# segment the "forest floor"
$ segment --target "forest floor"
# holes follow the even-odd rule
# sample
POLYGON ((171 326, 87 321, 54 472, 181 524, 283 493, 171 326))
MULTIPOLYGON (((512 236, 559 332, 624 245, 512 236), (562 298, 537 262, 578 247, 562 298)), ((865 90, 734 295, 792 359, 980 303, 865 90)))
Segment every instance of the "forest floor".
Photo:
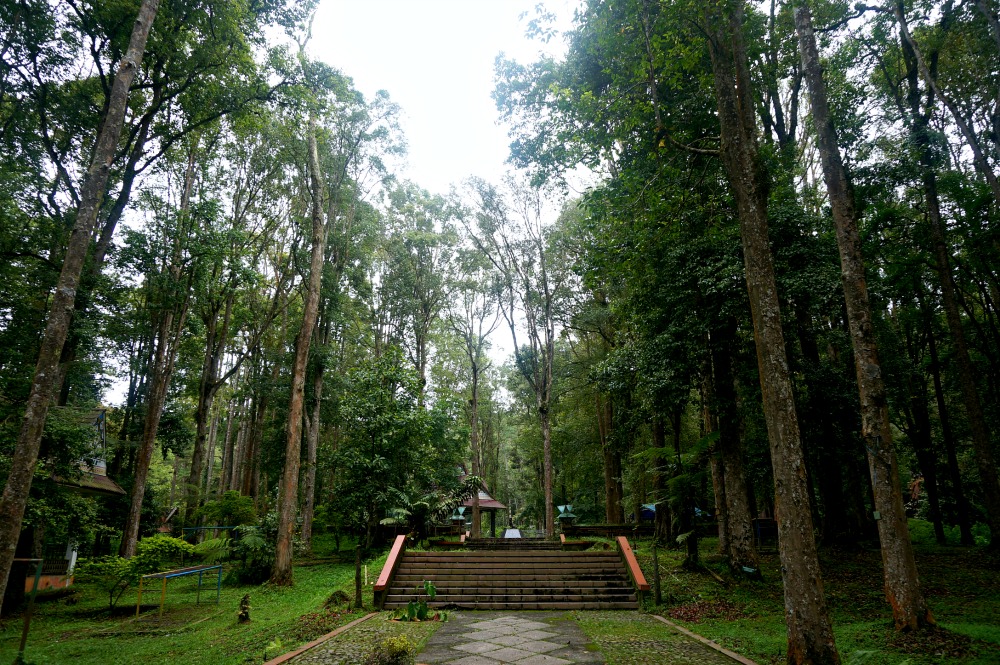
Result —
MULTIPOLYGON (((219 606, 210 592, 202 593, 202 604, 195 604, 195 584, 191 577, 170 582, 163 619, 152 606, 135 619, 135 591, 125 593, 115 612, 109 613, 106 594, 80 583, 71 594, 37 603, 25 656, 34 665, 77 663, 82 665, 155 664, 179 661, 189 665, 262 663, 366 614, 373 605, 372 586, 386 555, 369 561, 363 610, 349 610, 354 578, 353 551, 343 552, 344 562, 332 550, 332 542, 322 537, 317 540, 316 557, 296 565, 294 587, 223 585, 219 606), (250 593, 252 622, 240 625, 235 618, 241 597, 250 593)), ((851 551, 822 550, 824 584, 844 665, 995 665, 1000 662, 1000 558, 980 548, 939 547, 917 540, 916 549, 922 583, 941 629, 918 635, 900 635, 892 629, 891 615, 882 593, 880 552, 874 548, 851 551)), ((735 581, 717 556, 715 539, 703 539, 700 548, 703 564, 724 580, 720 581, 704 569, 689 571, 681 567, 682 551, 658 550, 663 603, 656 608, 651 597, 645 608, 764 665, 784 663, 785 632, 780 574, 776 553, 762 554, 763 581, 735 581)), ((611 663, 626 665, 658 661, 641 647, 651 639, 635 622, 613 622, 583 611, 575 619, 611 663)), ((353 654, 371 648, 371 626, 384 624, 420 647, 441 624, 408 625, 381 620, 381 615, 363 624, 367 631, 349 630, 337 639, 353 654)), ((0 663, 14 662, 24 617, 15 613, 0 624, 0 663)), ((653 582, 652 544, 640 540, 636 551, 649 582, 653 582)))
MULTIPOLYGON (((891 612, 883 592, 881 558, 877 545, 855 550, 821 549, 821 559, 824 587, 839 651, 845 665, 993 665, 1000 663, 1000 557, 981 548, 940 547, 917 536, 928 529, 914 529, 915 552, 922 586, 939 628, 921 633, 901 634, 893 629, 891 612)), ((761 554, 762 581, 735 580, 717 553, 717 539, 711 538, 699 542, 703 569, 692 571, 682 568, 683 551, 658 549, 662 602, 657 608, 650 597, 646 608, 763 665, 784 663, 786 640, 781 579, 777 552, 761 554), (722 583, 706 569, 722 578, 722 583)), ((653 584, 652 543, 640 540, 637 555, 648 581, 653 584)))

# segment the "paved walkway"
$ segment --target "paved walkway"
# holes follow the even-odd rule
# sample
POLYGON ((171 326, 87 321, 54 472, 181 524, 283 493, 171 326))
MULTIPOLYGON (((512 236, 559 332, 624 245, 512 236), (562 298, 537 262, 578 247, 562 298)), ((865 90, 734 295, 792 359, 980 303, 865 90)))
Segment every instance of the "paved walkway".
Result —
POLYGON ((513 612, 449 611, 447 622, 392 622, 384 612, 351 628, 300 654, 289 654, 280 660, 291 665, 358 665, 364 662, 374 645, 390 636, 403 635, 416 644, 430 637, 416 659, 417 663, 429 665, 561 665, 611 663, 626 665, 754 665, 751 660, 733 659, 659 622, 651 615, 628 611, 590 611, 584 612, 550 611, 513 612))
POLYGON ((424 649, 417 657, 417 662, 429 665, 502 665, 506 664, 529 665, 569 665, 575 663, 604 663, 605 659, 599 652, 586 648, 590 641, 567 612, 457 612, 449 613, 449 618, 430 639, 424 649))

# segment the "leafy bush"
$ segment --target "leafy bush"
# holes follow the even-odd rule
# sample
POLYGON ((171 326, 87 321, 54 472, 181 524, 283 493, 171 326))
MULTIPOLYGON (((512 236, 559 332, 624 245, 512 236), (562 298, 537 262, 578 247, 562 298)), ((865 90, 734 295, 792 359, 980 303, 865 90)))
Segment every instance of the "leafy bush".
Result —
POLYGON ((215 538, 206 540, 194 546, 193 553, 200 558, 204 564, 215 564, 229 559, 232 553, 232 546, 233 540, 229 538, 215 538))
POLYGON ((80 581, 89 581, 109 594, 109 610, 113 609, 124 592, 129 588, 138 584, 142 576, 167 569, 167 563, 194 552, 194 547, 180 539, 160 534, 144 539, 137 543, 135 556, 127 559, 116 556, 105 557, 82 562, 76 569, 80 581))
POLYGON ((415 661, 415 646, 404 636, 394 636, 383 639, 363 661, 364 665, 413 665, 415 661))
POLYGON ((242 495, 237 491, 231 490, 224 493, 220 500, 208 501, 198 510, 197 516, 204 519, 209 525, 228 526, 238 526, 254 524, 257 522, 257 516, 252 497, 242 495))
POLYGON ((250 525, 241 526, 236 529, 237 533, 231 544, 231 558, 238 563, 230 575, 235 581, 245 584, 259 584, 267 580, 274 565, 275 555, 276 529, 270 529, 270 514, 260 526, 250 525))

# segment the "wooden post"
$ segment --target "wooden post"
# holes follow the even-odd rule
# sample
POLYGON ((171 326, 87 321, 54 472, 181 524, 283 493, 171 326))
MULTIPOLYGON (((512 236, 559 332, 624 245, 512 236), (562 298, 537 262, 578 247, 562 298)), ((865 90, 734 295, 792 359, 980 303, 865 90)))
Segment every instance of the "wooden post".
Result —
POLYGON ((138 618, 140 611, 141 602, 143 589, 142 588, 144 577, 140 577, 136 610, 136 618, 138 618))
POLYGON ((655 606, 659 606, 662 602, 660 573, 658 561, 657 545, 654 538, 653 545, 653 560, 654 570, 653 574, 654 592, 654 602, 655 606))
POLYGON ((167 581, 166 575, 162 579, 162 584, 161 599, 159 613, 160 618, 162 618, 163 610, 165 602, 166 587, 167 581))
POLYGON ((32 617, 43 565, 43 559, 36 559, 37 563, 32 590, 27 610, 25 614, 18 656, 15 662, 20 664, 25 662, 23 658, 32 617))
POLYGON ((356 559, 355 582, 355 608, 363 608, 362 597, 361 566, 361 546, 359 543, 356 547, 356 559))

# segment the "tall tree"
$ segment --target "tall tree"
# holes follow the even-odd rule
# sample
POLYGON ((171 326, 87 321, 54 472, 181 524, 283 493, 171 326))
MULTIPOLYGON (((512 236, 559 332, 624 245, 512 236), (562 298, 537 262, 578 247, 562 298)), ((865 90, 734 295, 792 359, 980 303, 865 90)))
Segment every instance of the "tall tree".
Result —
POLYGON ((508 184, 509 194, 506 198, 502 191, 482 181, 472 181, 476 198, 476 228, 466 226, 473 241, 493 265, 498 281, 500 310, 511 333, 517 369, 532 389, 541 431, 543 448, 542 481, 544 496, 544 527, 547 538, 554 537, 552 436, 551 412, 556 330, 556 299, 563 284, 563 274, 552 259, 554 255, 548 245, 548 230, 542 223, 543 207, 542 192, 537 188, 511 180, 508 184), (518 341, 518 330, 523 325, 528 343, 522 346, 518 341))
POLYGON ((289 404, 284 468, 279 489, 279 521, 275 560, 270 582, 282 586, 292 585, 293 581, 291 564, 297 502, 302 435, 304 391, 309 350, 318 313, 326 237, 324 219, 324 190, 320 166, 318 144, 318 129, 315 110, 310 110, 307 132, 309 175, 309 189, 311 201, 311 256, 308 283, 304 299, 302 321, 296 340, 289 404))
POLYGON ((867 286, 853 196, 838 145, 837 134, 831 114, 809 7, 800 0, 793 9, 803 70, 809 92, 811 109, 824 180, 830 201, 840 255, 842 281, 854 356, 861 410, 862 436, 867 451, 882 554, 886 595, 898 630, 911 630, 935 625, 934 621, 920 588, 902 497, 895 450, 893 444, 887 392, 883 379, 867 286))
POLYGON ((141 63, 148 36, 159 6, 159 0, 142 0, 125 56, 118 65, 108 103, 108 110, 103 121, 89 169, 81 187, 77 214, 51 305, 21 430, 0 505, 0 598, 5 591, 40 445, 43 426, 54 391, 59 358, 66 340, 75 303, 76 293, 101 203, 107 187, 110 168, 121 133, 127 107, 129 89, 141 63))
POLYGON ((782 328, 773 257, 769 245, 767 212, 768 182, 758 145, 753 90, 744 38, 744 9, 742 0, 714 0, 704 7, 721 132, 721 156, 730 184, 739 218, 765 417, 770 445, 775 489, 775 512, 779 519, 779 552, 784 586, 789 663, 835 664, 840 662, 824 597, 805 472, 805 464, 782 328))

